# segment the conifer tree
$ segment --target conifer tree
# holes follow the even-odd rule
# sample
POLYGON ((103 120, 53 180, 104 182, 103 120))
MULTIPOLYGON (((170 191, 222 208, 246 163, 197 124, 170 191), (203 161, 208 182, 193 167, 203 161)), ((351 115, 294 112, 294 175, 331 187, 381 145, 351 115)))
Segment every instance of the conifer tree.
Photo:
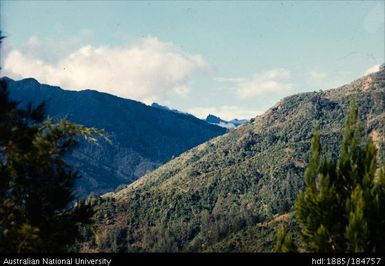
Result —
POLYGON ((92 140, 101 132, 92 128, 87 128, 62 120, 57 123, 44 119, 44 103, 34 108, 30 105, 25 109, 18 108, 18 103, 10 100, 6 82, 3 78, 0 82, 0 252, 64 252, 71 245, 77 236, 79 223, 88 223, 92 214, 91 209, 82 202, 78 202, 76 206, 71 208, 71 203, 75 200, 73 191, 77 173, 70 168, 63 160, 63 156, 72 150, 77 145, 79 136, 92 140))
POLYGON ((278 231, 277 236, 276 242, 274 250, 275 252, 282 253, 294 252, 297 250, 295 245, 290 234, 286 234, 284 226, 281 226, 278 231))
POLYGON ((306 188, 304 192, 299 193, 295 207, 296 217, 300 227, 299 233, 303 248, 307 251, 316 252, 385 252, 385 247, 383 240, 385 236, 385 207, 383 203, 385 199, 385 173, 384 168, 378 168, 377 161, 377 150, 371 139, 363 136, 358 117, 358 107, 352 103, 346 122, 338 160, 334 162, 330 159, 321 158, 320 133, 315 133, 312 140, 311 158, 305 173, 306 188))

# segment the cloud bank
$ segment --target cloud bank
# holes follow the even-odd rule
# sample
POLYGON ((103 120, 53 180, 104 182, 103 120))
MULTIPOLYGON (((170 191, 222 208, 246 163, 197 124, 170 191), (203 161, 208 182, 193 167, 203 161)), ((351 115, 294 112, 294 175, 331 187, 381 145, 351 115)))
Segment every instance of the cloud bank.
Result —
POLYGON ((237 106, 227 105, 222 105, 224 106, 214 107, 196 107, 188 109, 187 111, 198 117, 202 119, 206 118, 208 114, 212 114, 218 116, 223 119, 226 120, 231 120, 236 118, 241 119, 248 119, 253 118, 262 113, 262 112, 255 109, 249 108, 245 108, 237 106))
POLYGON ((372 73, 377 72, 380 70, 380 66, 381 65, 377 64, 373 66, 368 69, 364 72, 364 75, 367 75, 372 73))
POLYGON ((165 43, 154 37, 146 37, 121 47, 86 45, 53 62, 52 57, 48 56, 51 52, 41 48, 41 41, 33 36, 28 43, 27 51, 33 49, 35 53, 27 52, 15 49, 9 51, 4 60, 3 74, 15 78, 34 77, 41 82, 60 86, 69 90, 94 89, 126 98, 134 99, 150 103, 154 101, 162 101, 168 94, 172 93, 183 96, 189 93, 188 81, 192 74, 196 72, 209 70, 209 66, 200 55, 193 55, 183 51, 171 43, 165 43))
MULTIPOLYGON (((229 99, 237 99, 244 103, 253 98, 258 97, 262 97, 266 98, 267 95, 273 95, 276 97, 281 97, 293 91, 293 86, 290 82, 291 75, 288 70, 281 68, 277 68, 257 73, 250 77, 214 77, 213 80, 219 83, 224 83, 228 85, 221 89, 221 93, 228 94, 229 99)), ((246 107, 245 104, 241 105, 235 105, 230 103, 218 106, 199 106, 186 110, 189 112, 202 119, 206 118, 208 114, 216 115, 226 120, 230 120, 235 118, 242 119, 248 119, 253 118, 260 114, 267 109, 265 105, 256 108, 246 107)))
POLYGON ((293 88, 292 84, 287 81, 290 77, 290 73, 287 69, 277 68, 279 69, 274 69, 260 73, 255 74, 253 77, 245 81, 241 81, 236 89, 238 96, 243 99, 246 98, 257 96, 268 93, 284 93, 292 90, 293 88))

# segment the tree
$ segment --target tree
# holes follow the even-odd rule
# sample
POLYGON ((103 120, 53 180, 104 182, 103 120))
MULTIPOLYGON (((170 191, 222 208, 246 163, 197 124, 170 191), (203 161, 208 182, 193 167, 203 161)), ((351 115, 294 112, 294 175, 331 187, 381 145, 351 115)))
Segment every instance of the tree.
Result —
POLYGON ((275 246, 274 251, 280 253, 294 252, 296 251, 296 247, 292 239, 291 235, 287 234, 286 234, 284 226, 281 226, 278 231, 277 233, 277 237, 275 246))
POLYGON ((363 136, 358 117, 358 107, 352 103, 345 125, 344 133, 337 162, 330 159, 321 158, 320 134, 318 132, 314 134, 312 141, 311 159, 305 172, 306 189, 299 194, 295 206, 295 212, 299 227, 299 233, 304 250, 315 252, 385 252, 383 241, 385 237, 385 207, 383 203, 385 199, 385 173, 384 168, 377 168, 377 150, 371 139, 363 136))
POLYGON ((79 176, 63 161, 63 156, 70 152, 77 144, 80 136, 95 142, 95 137, 101 134, 99 130, 92 128, 86 128, 64 120, 54 123, 50 120, 44 120, 45 107, 43 103, 33 108, 31 104, 24 109, 18 108, 18 103, 10 100, 6 82, 3 78, 0 82, 0 252, 63 252, 73 243, 78 233, 79 223, 88 223, 92 214, 91 209, 83 202, 78 202, 74 207, 70 208, 75 199, 73 191, 75 179, 79 176))

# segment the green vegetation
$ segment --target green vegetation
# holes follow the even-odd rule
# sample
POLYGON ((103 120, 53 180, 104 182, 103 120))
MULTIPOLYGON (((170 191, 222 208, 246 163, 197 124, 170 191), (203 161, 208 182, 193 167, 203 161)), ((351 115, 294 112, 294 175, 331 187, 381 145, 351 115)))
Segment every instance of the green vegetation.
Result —
POLYGON ((292 239, 291 235, 286 234, 284 226, 281 226, 277 234, 277 238, 274 251, 277 252, 286 252, 284 253, 291 252, 295 252, 297 249, 292 239))
MULTIPOLYGON (((385 197, 385 176, 384 168, 378 168, 377 155, 377 150, 371 138, 363 138, 362 131, 358 118, 358 108, 353 104, 346 121, 343 139, 341 145, 338 161, 322 158, 320 151, 320 136, 317 132, 313 138, 311 158, 305 173, 306 188, 304 192, 299 193, 295 207, 297 220, 299 224, 300 243, 306 251, 315 252, 385 252, 383 241, 385 234, 385 208, 383 204, 385 197)), ((277 237, 277 249, 284 251, 289 251, 294 247, 290 241, 285 241, 284 233, 280 232, 277 237)))
POLYGON ((70 203, 74 200, 73 193, 74 184, 77 174, 63 160, 63 156, 72 150, 76 146, 79 135, 93 141, 95 136, 101 134, 98 130, 79 126, 63 120, 57 123, 53 123, 49 120, 44 121, 44 103, 34 108, 30 105, 25 109, 18 109, 18 103, 10 101, 8 96, 7 83, 1 79, 0 84, 0 252, 60 252, 68 250, 69 245, 73 243, 77 235, 80 223, 88 223, 92 213, 91 208, 82 202, 78 202, 75 207, 69 209, 70 203))
MULTIPOLYGON (((196 147, 176 158, 132 184, 98 199, 94 198, 96 230, 85 229, 85 234, 89 237, 89 241, 82 244, 82 249, 89 251, 123 252, 196 251, 238 252, 251 251, 273 251, 278 228, 283 225, 291 232, 295 232, 296 224, 295 219, 291 218, 298 192, 304 189, 304 169, 309 162, 313 127, 315 122, 319 127, 319 134, 321 146, 320 154, 327 154, 333 161, 338 157, 344 123, 351 100, 356 98, 364 133, 372 136, 379 153, 379 158, 383 159, 385 128, 385 71, 380 71, 336 89, 295 95, 284 99, 264 114, 247 124, 196 147)), ((294 235, 293 242, 298 244, 298 240, 294 235)))

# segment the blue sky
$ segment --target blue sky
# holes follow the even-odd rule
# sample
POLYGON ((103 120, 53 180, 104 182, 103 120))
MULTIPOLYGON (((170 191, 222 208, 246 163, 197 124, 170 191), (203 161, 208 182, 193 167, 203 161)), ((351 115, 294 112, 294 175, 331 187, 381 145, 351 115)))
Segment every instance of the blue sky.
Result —
POLYGON ((283 97, 300 92, 331 88, 344 84, 376 69, 378 65, 384 63, 384 1, 190 1, 1 1, 2 28, 8 37, 4 45, 2 60, 4 74, 17 79, 32 76, 42 82, 76 90, 91 88, 148 103, 155 101, 203 117, 212 112, 225 118, 250 118, 266 110, 283 97))

